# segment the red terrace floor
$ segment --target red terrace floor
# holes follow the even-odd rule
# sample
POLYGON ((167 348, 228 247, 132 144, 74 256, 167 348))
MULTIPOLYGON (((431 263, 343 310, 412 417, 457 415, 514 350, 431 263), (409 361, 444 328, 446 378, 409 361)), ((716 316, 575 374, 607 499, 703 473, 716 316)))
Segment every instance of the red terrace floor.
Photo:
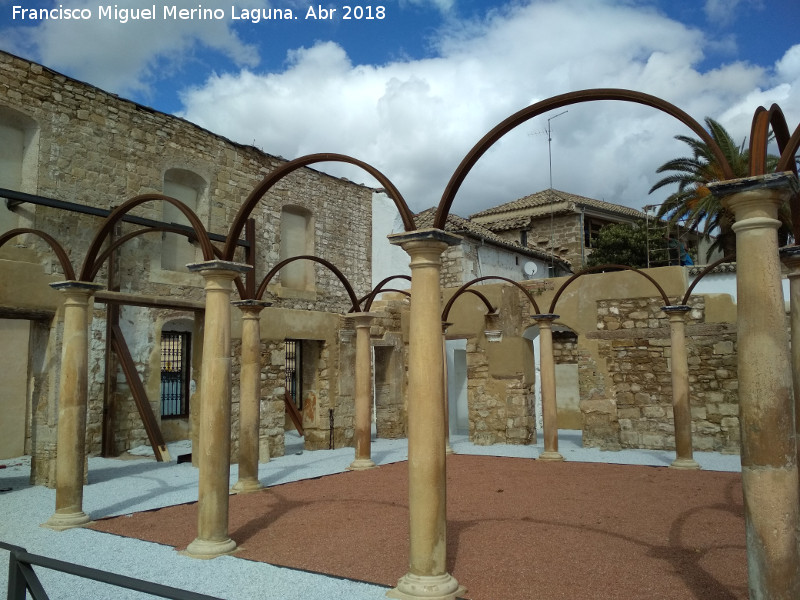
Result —
MULTIPOLYGON (((740 473, 671 470, 667 468, 570 462, 548 463, 525 459, 454 455, 448 458, 448 569, 468 589, 467 598, 489 600, 571 599, 726 600, 747 599, 745 538, 740 473)), ((260 492, 230 498, 230 534, 239 545, 238 557, 393 586, 408 567, 407 463, 396 463, 363 472, 351 472, 276 486, 260 492)), ((196 503, 98 521, 91 528, 184 549, 196 536, 196 503)))

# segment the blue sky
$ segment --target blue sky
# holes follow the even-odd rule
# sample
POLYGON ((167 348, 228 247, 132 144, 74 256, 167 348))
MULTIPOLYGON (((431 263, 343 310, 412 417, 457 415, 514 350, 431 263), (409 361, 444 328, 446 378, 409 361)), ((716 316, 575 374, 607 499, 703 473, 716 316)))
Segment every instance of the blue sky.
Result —
MULTIPOLYGON (((800 3, 796 0, 562 0, 556 1, 388 0, 383 19, 342 20, 346 3, 252 0, 233 2, 174 0, 169 5, 223 9, 223 20, 164 21, 159 1, 156 19, 124 23, 97 18, 101 0, 0 0, 0 47, 81 80, 165 112, 177 114, 226 137, 287 158, 314 152, 348 153, 376 166, 392 179, 416 211, 435 204, 452 172, 474 143, 495 124, 525 105, 560 93, 594 87, 621 87, 652 93, 674 103, 699 120, 709 115, 721 121, 738 139, 747 136, 753 111, 759 104, 780 103, 793 130, 800 120, 800 3), (90 19, 37 21, 12 19, 13 7, 89 9, 90 19), (249 21, 231 19, 232 10, 291 9, 296 20, 249 21), (306 19, 307 9, 319 6, 338 9, 333 20, 306 19)), ((670 119, 645 108, 597 103, 573 107, 553 121, 553 185, 558 189, 637 207, 661 201, 669 190, 648 196, 658 165, 686 151, 672 136, 689 133, 670 119)), ((476 167, 459 194, 453 212, 465 215, 548 187, 547 114, 509 133, 476 167)), ((330 167, 330 172, 372 184, 352 167, 330 167)), ((116 1, 119 8, 151 7, 154 1, 116 1)))

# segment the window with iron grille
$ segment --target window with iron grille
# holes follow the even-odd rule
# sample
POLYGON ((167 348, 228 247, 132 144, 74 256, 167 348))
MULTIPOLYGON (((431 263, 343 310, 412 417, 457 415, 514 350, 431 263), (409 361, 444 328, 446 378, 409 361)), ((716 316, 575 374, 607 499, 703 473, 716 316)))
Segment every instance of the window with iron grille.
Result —
POLYGON ((161 416, 165 418, 174 417, 186 417, 189 413, 190 356, 191 334, 187 332, 162 332, 161 341, 161 416))
POLYGON ((301 376, 301 341, 286 339, 284 344, 285 348, 285 387, 298 409, 302 410, 301 376))

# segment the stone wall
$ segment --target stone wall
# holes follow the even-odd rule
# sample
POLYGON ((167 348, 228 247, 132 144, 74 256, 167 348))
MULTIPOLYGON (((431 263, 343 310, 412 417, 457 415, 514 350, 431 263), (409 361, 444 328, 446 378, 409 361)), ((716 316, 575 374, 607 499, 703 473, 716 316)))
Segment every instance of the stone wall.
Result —
MULTIPOLYGON (((269 173, 286 161, 223 138, 186 121, 125 100, 22 59, 0 52, 0 116, 16 115, 35 126, 33 149, 25 159, 25 173, 19 191, 108 210, 140 194, 163 193, 166 172, 173 170, 192 173, 204 183, 198 191, 197 214, 208 231, 225 235, 249 192, 269 173)), ((280 259, 280 224, 283 207, 289 206, 310 215, 310 246, 314 253, 337 265, 360 297, 369 291, 371 278, 371 189, 303 167, 283 179, 261 200, 251 215, 256 221, 256 278, 258 283, 280 259)), ((162 236, 173 234, 147 233, 126 243, 119 251, 117 284, 123 292, 203 301, 203 278, 182 268, 172 270, 161 267, 162 236)), ((8 217, 19 226, 38 228, 54 236, 64 247, 77 270, 102 219, 27 202, 16 207, 8 217)), ((123 309, 121 325, 155 412, 158 416, 160 324, 176 314, 160 309, 123 309)), ((294 290, 281 285, 279 273, 267 291, 276 307, 342 313, 351 307, 344 288, 332 272, 315 263, 312 289, 294 290)), ((89 395, 88 453, 97 454, 101 449, 105 372, 106 305, 96 304, 92 320, 89 395)), ((117 372, 114 446, 118 452, 146 442, 144 430, 121 375, 117 372)), ((0 250, 0 277, 11 271, 4 268, 24 253, 24 260, 38 262, 44 274, 62 280, 61 268, 51 251, 34 237, 24 235, 0 250)), ((37 419, 43 410, 39 407, 30 426, 31 452, 49 462, 56 423, 51 417, 46 425, 37 419)), ((147 202, 133 209, 131 214, 156 220, 165 219, 161 202, 147 202)), ((52 336, 45 348, 32 348, 31 362, 59 355, 58 340, 52 336)), ((0 294, 0 311, 17 311, 21 301, 12 294, 0 294)), ((32 405, 56 401, 52 394, 30 398, 32 405)), ((139 227, 125 222, 115 232, 121 236, 139 227)), ((266 435, 278 441, 274 423, 265 423, 266 435)), ((108 280, 105 266, 96 277, 100 283, 108 280)), ((44 463, 35 470, 46 474, 52 470, 44 463)), ((58 359, 49 363, 50 370, 58 371, 58 359)), ((50 301, 54 314, 60 297, 50 301)), ((330 388, 320 387, 319 394, 330 394, 330 388)), ((236 260, 243 260, 243 250, 238 250, 236 260)), ((192 320, 192 314, 183 312, 180 316, 192 320)), ((195 259, 203 259, 195 248, 195 259)), ((191 375, 199 381, 199 371, 191 375)))
POLYGON ((583 234, 581 227, 580 215, 573 214, 555 216, 551 218, 538 218, 532 222, 532 226, 528 235, 528 245, 539 250, 551 252, 571 263, 574 269, 578 269, 584 262, 581 253, 583 234))
MULTIPOLYGON (((608 396, 616 408, 606 414, 606 427, 590 436, 591 445, 610 447, 669 449, 675 448, 670 367, 671 347, 668 318, 660 309, 664 302, 660 297, 598 302, 598 333, 600 359, 605 360, 613 385, 608 396)), ((695 449, 728 452, 739 452, 738 389, 736 354, 736 331, 734 325, 723 323, 705 323, 704 297, 698 296, 690 299, 691 310, 686 319, 686 338, 688 358, 693 445, 695 449)))

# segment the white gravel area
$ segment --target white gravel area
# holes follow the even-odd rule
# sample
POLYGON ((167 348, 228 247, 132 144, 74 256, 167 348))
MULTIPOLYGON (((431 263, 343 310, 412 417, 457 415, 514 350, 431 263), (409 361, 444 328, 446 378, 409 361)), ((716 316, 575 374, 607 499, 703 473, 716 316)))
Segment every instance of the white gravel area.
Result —
MULTIPOLYGON (((0 461, 0 542, 21 546, 29 552, 230 600, 274 599, 279 600, 371 600, 383 598, 387 587, 337 578, 224 556, 211 560, 199 560, 182 556, 170 547, 78 528, 58 533, 39 526, 53 514, 55 506, 55 490, 29 484, 30 456, 0 461)), ((156 463, 148 446, 136 449, 131 454, 143 456, 129 460, 89 458, 89 483, 84 490, 84 510, 94 518, 128 514, 197 500, 198 471, 188 463, 176 464, 176 456, 190 452, 188 442, 168 444, 173 463, 156 463)), ((302 452, 302 439, 287 431, 287 454, 259 466, 259 479, 266 486, 343 472, 353 459, 353 448, 302 452)), ((122 600, 152 598, 147 595, 36 567, 35 570, 51 600, 104 599, 122 600)), ((559 431, 559 451, 569 461, 668 466, 675 456, 672 452, 641 450, 604 451, 581 447, 580 431, 559 431)), ((543 449, 542 444, 527 446, 509 445, 475 446, 464 436, 453 436, 451 444, 456 452, 466 454, 536 458, 543 449)), ((407 440, 373 440, 372 455, 377 465, 407 460, 407 440)), ((740 471, 740 456, 696 451, 695 458, 705 470, 740 471)), ((7 588, 9 553, 0 549, 0 591, 7 588)), ((237 480, 237 465, 231 465, 231 485, 237 480)), ((302 551, 302 541, 298 542, 298 551, 302 551)))

